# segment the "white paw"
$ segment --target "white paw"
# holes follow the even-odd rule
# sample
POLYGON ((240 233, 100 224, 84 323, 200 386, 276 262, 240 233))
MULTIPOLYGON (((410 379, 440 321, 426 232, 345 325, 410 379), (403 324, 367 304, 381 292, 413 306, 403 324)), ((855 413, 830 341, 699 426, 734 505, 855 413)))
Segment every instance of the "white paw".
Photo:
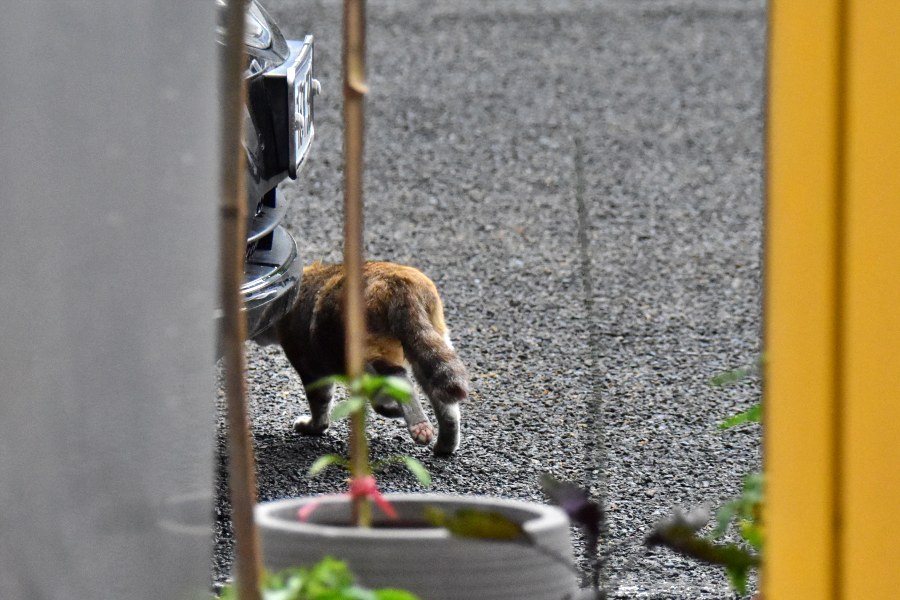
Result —
POLYGON ((315 423, 311 417, 305 416, 296 419, 293 424, 293 430, 301 435, 312 436, 321 436, 328 428, 328 424, 315 423))

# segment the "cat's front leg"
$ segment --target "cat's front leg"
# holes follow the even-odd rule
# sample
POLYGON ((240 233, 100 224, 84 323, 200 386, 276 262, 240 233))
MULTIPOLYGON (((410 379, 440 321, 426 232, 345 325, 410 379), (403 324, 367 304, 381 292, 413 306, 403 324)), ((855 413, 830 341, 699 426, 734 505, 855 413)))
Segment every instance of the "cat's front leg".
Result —
POLYGON ((319 385, 305 386, 306 395, 310 408, 311 415, 297 418, 293 424, 294 431, 302 435, 313 436, 320 436, 328 429, 330 422, 330 409, 334 386, 330 384, 326 386, 319 385))

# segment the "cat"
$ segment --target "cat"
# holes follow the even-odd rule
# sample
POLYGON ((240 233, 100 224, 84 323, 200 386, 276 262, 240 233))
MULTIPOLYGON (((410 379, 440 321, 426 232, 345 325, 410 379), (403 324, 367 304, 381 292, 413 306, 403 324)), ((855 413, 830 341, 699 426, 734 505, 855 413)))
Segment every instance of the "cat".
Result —
MULTIPOLYGON (((437 439, 432 452, 438 455, 450 455, 459 448, 461 431, 459 404, 468 398, 468 378, 466 370, 451 343, 444 320, 443 305, 435 284, 420 271, 412 267, 385 262, 366 262, 363 266, 364 288, 364 305, 367 333, 364 345, 366 371, 373 374, 398 376, 409 380, 408 365, 432 406, 438 423, 437 439)), ((298 418, 294 423, 294 430, 304 435, 322 435, 329 426, 333 386, 311 386, 322 378, 346 372, 343 312, 343 265, 317 262, 304 268, 297 299, 284 317, 256 340, 262 343, 277 341, 302 380, 310 407, 311 416, 298 418)), ((390 418, 403 418, 415 443, 427 445, 435 438, 434 430, 414 392, 409 401, 401 403, 387 396, 377 396, 372 402, 375 412, 390 418)))

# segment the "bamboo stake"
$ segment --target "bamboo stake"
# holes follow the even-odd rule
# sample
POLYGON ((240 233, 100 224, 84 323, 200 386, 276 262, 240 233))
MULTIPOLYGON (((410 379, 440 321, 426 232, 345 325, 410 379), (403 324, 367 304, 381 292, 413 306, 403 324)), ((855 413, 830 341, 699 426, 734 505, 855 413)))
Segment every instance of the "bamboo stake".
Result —
MULTIPOLYGON (((345 132, 345 218, 344 241, 346 349, 347 374, 351 381, 362 375, 364 366, 363 345, 365 326, 363 307, 362 256, 363 233, 362 186, 364 135, 364 96, 367 91, 365 80, 365 0, 345 0, 343 20, 343 113, 345 132)), ((370 475, 366 430, 366 407, 351 414, 350 452, 351 456, 351 477, 357 479, 370 475)), ((353 498, 354 518, 358 526, 367 527, 371 525, 371 504, 367 498, 353 498)))
POLYGON ((243 344, 247 334, 240 293, 246 244, 246 207, 244 173, 245 169, 242 145, 243 105, 246 93, 246 86, 243 75, 245 61, 244 36, 246 0, 228 0, 225 10, 226 30, 220 77, 221 118, 220 147, 221 223, 220 240, 221 262, 221 305, 223 310, 222 337, 224 352, 225 384, 227 409, 229 460, 229 476, 233 526, 236 546, 236 586, 240 600, 260 600, 259 584, 261 567, 258 533, 253 522, 253 507, 256 501, 255 463, 247 411, 243 344))

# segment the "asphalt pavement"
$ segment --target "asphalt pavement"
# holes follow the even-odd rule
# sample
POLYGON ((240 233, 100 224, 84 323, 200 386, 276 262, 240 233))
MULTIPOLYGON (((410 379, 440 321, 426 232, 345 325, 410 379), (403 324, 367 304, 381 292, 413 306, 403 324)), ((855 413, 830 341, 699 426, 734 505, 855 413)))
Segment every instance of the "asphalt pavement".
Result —
MULTIPOLYGON (((716 424, 758 400, 760 382, 753 378, 726 388, 711 387, 709 378, 728 369, 757 362, 760 352, 763 126, 766 13, 762 0, 369 0, 366 198, 366 258, 411 264, 428 273, 441 290, 453 341, 472 376, 471 400, 463 409, 463 443, 457 455, 444 460, 413 444, 401 423, 374 417, 370 425, 374 458, 405 452, 421 460, 431 470, 436 493, 493 495, 544 502, 537 478, 544 472, 588 486, 608 509, 605 580, 614 598, 733 598, 722 572, 660 550, 646 551, 641 542, 655 521, 677 506, 718 505, 740 492, 742 475, 760 467, 759 429, 753 426, 722 432, 716 424)), ((316 35, 316 65, 323 92, 316 101, 317 140, 301 180, 282 185, 291 202, 287 222, 305 260, 341 260, 342 212, 340 2, 271 0, 265 3, 288 37, 316 35)), ((300 438, 290 430, 293 417, 308 412, 300 382, 278 347, 261 348, 247 344, 249 385, 261 500, 342 490, 344 475, 336 470, 310 481, 304 472, 320 454, 347 452, 347 424, 338 422, 322 439, 300 438)), ((231 562, 226 500, 222 498, 214 577, 225 577, 231 562)), ((413 476, 397 468, 379 477, 384 491, 421 490, 413 476)), ((575 535, 580 565, 586 564, 581 539, 575 535)))

